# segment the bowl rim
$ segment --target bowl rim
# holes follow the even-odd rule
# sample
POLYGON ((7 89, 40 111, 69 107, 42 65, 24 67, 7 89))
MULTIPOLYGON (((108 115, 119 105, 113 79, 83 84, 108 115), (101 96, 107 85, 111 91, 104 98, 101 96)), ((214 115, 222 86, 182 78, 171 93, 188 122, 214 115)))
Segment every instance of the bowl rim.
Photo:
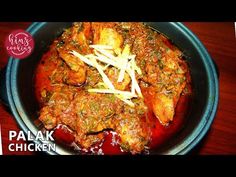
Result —
MULTIPOLYGON (((214 64, 209 54, 204 46, 194 33, 189 30, 186 26, 179 22, 165 22, 168 23, 178 30, 189 39, 201 56, 201 60, 202 60, 205 67, 207 73, 207 77, 209 85, 208 98, 207 97, 208 102, 202 116, 202 118, 199 123, 191 133, 179 144, 166 151, 165 154, 177 154, 181 155, 186 154, 195 147, 206 134, 210 127, 214 119, 217 109, 219 97, 218 79, 216 69, 214 64)), ((27 121, 28 117, 27 117, 20 100, 19 101, 19 96, 17 90, 17 79, 14 74, 17 73, 17 67, 19 63, 19 60, 14 60, 14 58, 10 57, 7 67, 6 74, 6 81, 7 95, 9 103, 10 108, 17 122, 21 128, 25 133, 28 131, 33 131, 33 134, 36 134, 37 129, 31 122, 27 121)), ((37 31, 43 26, 48 24, 48 22, 34 22, 28 27, 26 31, 30 33, 33 37, 37 31)), ((48 154, 60 154, 57 152, 47 151, 48 154)), ((40 141, 35 141, 34 139, 34 143, 39 144, 43 143, 40 141)), ((67 154, 65 151, 63 154, 67 154)))

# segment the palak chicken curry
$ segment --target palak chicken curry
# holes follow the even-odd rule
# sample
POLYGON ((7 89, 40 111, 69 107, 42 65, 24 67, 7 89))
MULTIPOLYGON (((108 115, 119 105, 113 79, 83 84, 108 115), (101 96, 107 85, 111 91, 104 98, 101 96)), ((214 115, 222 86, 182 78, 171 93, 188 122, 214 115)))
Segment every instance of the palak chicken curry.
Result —
POLYGON ((188 66, 186 62, 183 58, 182 52, 163 35, 155 31, 143 23, 117 22, 79 22, 73 24, 71 28, 64 30, 63 34, 54 41, 49 50, 41 59, 36 72, 35 79, 36 95, 40 104, 39 119, 47 130, 54 130, 61 125, 66 126, 70 131, 73 136, 72 140, 81 150, 88 149, 105 141, 108 132, 115 132, 116 136, 116 143, 122 151, 134 154, 141 153, 153 147, 153 143, 156 145, 161 143, 174 132, 181 127, 183 123, 182 118, 187 109, 186 98, 191 95, 191 80, 188 66))

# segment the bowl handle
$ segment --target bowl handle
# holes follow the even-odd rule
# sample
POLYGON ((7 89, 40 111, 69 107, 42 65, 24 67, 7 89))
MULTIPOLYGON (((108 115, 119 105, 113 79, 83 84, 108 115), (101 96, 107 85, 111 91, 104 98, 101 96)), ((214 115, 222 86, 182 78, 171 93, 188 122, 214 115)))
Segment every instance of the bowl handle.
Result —
POLYGON ((7 96, 6 81, 6 67, 4 67, 4 68, 0 70, 0 99, 3 104, 9 107, 9 104, 7 96))

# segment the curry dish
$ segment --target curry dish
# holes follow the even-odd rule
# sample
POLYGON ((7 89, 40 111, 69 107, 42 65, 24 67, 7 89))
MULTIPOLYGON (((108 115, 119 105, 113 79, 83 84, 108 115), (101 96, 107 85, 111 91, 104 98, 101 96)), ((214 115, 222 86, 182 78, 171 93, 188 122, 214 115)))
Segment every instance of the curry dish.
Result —
MULTIPOLYGON (((39 119, 47 130, 54 130, 60 125, 66 126, 73 136, 73 140, 80 149, 88 149, 100 143, 103 143, 107 135, 107 131, 115 132, 118 138, 116 142, 123 151, 134 154, 141 153, 150 148, 154 137, 155 132, 163 132, 160 136, 164 136, 166 130, 176 128, 172 124, 179 119, 177 107, 182 102, 181 99, 191 95, 191 80, 188 66, 181 51, 164 36, 143 23, 115 22, 79 22, 73 24, 71 28, 64 30, 63 34, 52 43, 48 52, 44 54, 38 66, 35 77, 36 95, 40 104, 39 119)), ((180 113, 186 111, 186 107, 178 112, 180 113)))

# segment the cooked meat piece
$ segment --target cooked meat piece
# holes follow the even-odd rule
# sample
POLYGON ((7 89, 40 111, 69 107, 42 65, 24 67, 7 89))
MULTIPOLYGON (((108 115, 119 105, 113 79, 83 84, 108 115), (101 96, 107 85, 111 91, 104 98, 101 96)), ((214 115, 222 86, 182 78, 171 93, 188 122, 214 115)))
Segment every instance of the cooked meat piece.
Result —
POLYGON ((173 99, 169 97, 164 94, 156 94, 154 98, 153 107, 153 111, 155 115, 163 125, 167 125, 173 120, 174 114, 174 109, 175 107, 173 99))
POLYGON ((142 152, 147 146, 150 139, 151 132, 150 131, 149 123, 146 116, 147 111, 147 107, 144 104, 143 99, 138 99, 140 100, 136 100, 136 102, 137 106, 135 108, 131 108, 127 106, 125 106, 123 114, 118 114, 114 121, 115 121, 116 126, 115 131, 117 132, 121 139, 120 144, 123 149, 127 151, 129 151, 134 154, 142 152))
MULTIPOLYGON (((48 100, 44 105, 40 111, 40 120, 44 120, 41 122, 43 122, 47 129, 51 129, 55 127, 56 126, 47 126, 48 122, 47 119, 45 122, 44 118, 46 114, 47 115, 50 116, 53 120, 53 122, 61 123, 63 119, 67 114, 68 116, 69 109, 71 109, 71 103, 74 98, 75 95, 78 90, 79 89, 75 88, 65 85, 54 85, 56 86, 52 86, 48 100)), ((69 127, 73 127, 73 126, 67 123, 66 125, 69 125, 69 127)), ((42 91, 45 92, 45 90, 42 91)))
POLYGON ((100 33, 100 37, 98 42, 95 42, 95 44, 107 45, 110 46, 115 49, 120 48, 123 43, 123 39, 121 35, 113 29, 111 28, 105 28, 101 29, 100 33))
POLYGON ((99 132, 105 129, 111 129, 114 127, 112 119, 114 115, 119 114, 122 112, 122 108, 123 104, 120 100, 115 97, 111 95, 101 94, 82 92, 80 92, 76 97, 74 101, 75 101, 76 107, 75 106, 77 117, 78 115, 77 128, 81 130, 87 134, 98 132, 99 132))
POLYGON ((48 106, 43 107, 40 111, 40 114, 39 119, 44 125, 45 128, 50 130, 51 129, 55 128, 57 125, 57 119, 55 115, 53 114, 53 110, 48 106))
POLYGON ((147 146, 149 141, 150 141, 149 136, 150 138, 150 130, 148 129, 148 125, 145 119, 145 117, 140 117, 136 115, 132 115, 128 114, 127 115, 123 114, 118 118, 117 125, 115 131, 117 132, 121 139, 120 145, 124 150, 129 151, 134 154, 142 152, 147 146))
POLYGON ((68 51, 61 49, 60 48, 59 53, 60 57, 63 59, 70 68, 70 70, 66 70, 68 71, 63 73, 65 73, 64 80, 67 84, 72 85, 79 85, 83 84, 86 80, 86 68, 84 62, 79 59, 71 54, 70 55, 69 51, 68 51))
POLYGON ((93 33, 93 44, 100 44, 101 33, 104 28, 109 29, 114 29, 114 28, 116 24, 114 23, 98 22, 92 22, 91 25, 91 29, 93 33))
POLYGON ((160 70, 158 78, 158 84, 155 86, 157 91, 155 95, 155 100, 153 104, 153 109, 154 113, 163 125, 168 125, 173 119, 175 112, 175 108, 177 104, 181 94, 186 85, 186 78, 185 74, 186 72, 184 68, 180 66, 180 60, 176 55, 172 55, 172 56, 167 53, 166 57, 163 57, 162 62, 163 66, 162 70, 160 70))
POLYGON ((180 66, 183 65, 182 55, 180 51, 175 47, 168 42, 165 37, 160 34, 158 34, 149 29, 145 30, 146 27, 139 24, 134 24, 130 27, 136 29, 131 31, 135 37, 133 45, 133 51, 137 56, 140 62, 138 63, 141 68, 145 71, 145 75, 142 79, 156 89, 153 104, 153 112, 163 125, 168 125, 168 123, 172 121, 175 114, 175 108, 179 99, 180 95, 185 87, 186 83, 185 72, 186 74, 186 66, 180 66))
POLYGON ((93 94, 89 98, 85 92, 79 92, 79 94, 76 93, 76 89, 70 89, 66 86, 61 88, 63 89, 55 88, 55 92, 53 92, 51 97, 47 105, 43 107, 40 111, 40 115, 39 120, 41 120, 47 129, 51 129, 55 128, 57 124, 61 123, 67 126, 76 132, 75 137, 76 141, 79 142, 81 147, 87 148, 101 140, 102 135, 90 135, 91 133, 96 132, 102 131, 104 129, 112 127, 110 120, 112 116, 112 111, 114 111, 114 108, 107 111, 107 106, 111 106, 110 98, 104 95, 107 100, 107 105, 105 104, 99 105, 97 101, 102 100, 104 96, 93 94), (100 115, 95 112, 97 106, 101 106, 99 107, 103 109, 100 111, 100 115), (90 106, 88 107, 91 108, 91 112, 84 112, 87 110, 86 106, 90 106), (100 120, 101 117, 105 116, 104 120, 100 120), (84 106, 84 111, 82 110, 84 106))
POLYGON ((70 68, 72 70, 76 72, 79 72, 82 68, 83 70, 85 66, 84 62, 73 55, 69 53, 70 52, 62 49, 59 49, 59 55, 66 63, 70 68))
POLYGON ((71 38, 68 42, 68 44, 73 46, 75 47, 83 53, 90 53, 90 49, 89 47, 91 36, 91 26, 89 22, 81 23, 81 22, 79 23, 74 23, 72 28, 71 29, 71 38))
POLYGON ((131 80, 130 81, 130 76, 126 73, 125 72, 124 78, 122 82, 117 82, 119 74, 120 71, 118 69, 112 68, 107 71, 107 75, 116 89, 121 90, 125 90, 127 89, 129 85, 131 80))

